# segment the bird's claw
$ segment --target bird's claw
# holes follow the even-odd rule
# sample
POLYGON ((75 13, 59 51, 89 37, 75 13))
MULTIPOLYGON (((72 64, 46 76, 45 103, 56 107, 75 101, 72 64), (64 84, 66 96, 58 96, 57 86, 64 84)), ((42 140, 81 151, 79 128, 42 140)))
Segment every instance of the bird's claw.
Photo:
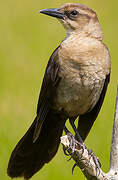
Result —
POLYGON ((98 177, 100 174, 100 170, 101 164, 99 158, 97 157, 96 156, 92 150, 90 148, 89 152, 90 158, 92 157, 94 162, 96 166, 96 176, 98 177))
POLYGON ((75 163, 72 168, 72 174, 73 174, 75 167, 79 165, 76 163, 75 163))
POLYGON ((77 142, 77 146, 78 144, 79 148, 77 148, 82 150, 81 156, 82 156, 86 147, 85 146, 83 143, 77 142))
POLYGON ((63 145, 63 151, 66 156, 67 156, 71 155, 68 153, 68 148, 66 149, 63 145))

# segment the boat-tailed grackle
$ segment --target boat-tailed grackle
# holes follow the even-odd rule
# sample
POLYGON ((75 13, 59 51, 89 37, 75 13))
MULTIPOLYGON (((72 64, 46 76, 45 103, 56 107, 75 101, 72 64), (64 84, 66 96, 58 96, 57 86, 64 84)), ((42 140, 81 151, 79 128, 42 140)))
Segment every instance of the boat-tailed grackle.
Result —
POLYGON ((7 171, 9 176, 13 178, 22 176, 26 179, 30 178, 55 156, 59 146, 61 136, 67 119, 69 120, 76 134, 81 136, 82 140, 84 141, 88 134, 101 108, 105 95, 110 78, 110 56, 107 48, 102 41, 102 32, 96 13, 92 9, 80 4, 69 3, 55 9, 44 9, 39 12, 57 18, 62 24, 66 30, 66 37, 54 51, 49 60, 45 73, 39 97, 37 109, 37 114, 35 119, 31 126, 18 143, 12 153, 10 158, 7 171), (76 118, 79 118, 78 127, 75 127, 74 122, 76 118))

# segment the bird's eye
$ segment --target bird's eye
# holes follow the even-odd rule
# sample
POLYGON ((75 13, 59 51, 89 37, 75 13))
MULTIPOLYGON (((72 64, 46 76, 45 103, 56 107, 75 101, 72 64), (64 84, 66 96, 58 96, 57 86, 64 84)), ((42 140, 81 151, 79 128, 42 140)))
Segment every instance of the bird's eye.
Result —
POLYGON ((74 10, 72 12, 71 10, 71 15, 76 16, 78 15, 78 11, 74 10))
POLYGON ((76 17, 78 17, 79 13, 77 10, 74 10, 70 11, 65 11, 65 15, 70 19, 73 20, 75 20, 76 17))

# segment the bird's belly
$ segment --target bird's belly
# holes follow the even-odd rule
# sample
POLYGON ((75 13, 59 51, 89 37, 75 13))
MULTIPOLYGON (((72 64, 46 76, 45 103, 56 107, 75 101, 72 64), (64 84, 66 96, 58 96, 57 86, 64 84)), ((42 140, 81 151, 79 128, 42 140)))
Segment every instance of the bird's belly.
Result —
POLYGON ((55 106, 54 108, 58 110, 62 110, 70 117, 77 116, 85 113, 89 111, 94 107, 98 100, 100 96, 103 86, 104 82, 104 78, 102 79, 96 78, 96 79, 91 76, 85 76, 81 77, 78 73, 78 76, 73 74, 73 76, 64 77, 60 82, 57 90, 57 94, 55 98, 55 106))

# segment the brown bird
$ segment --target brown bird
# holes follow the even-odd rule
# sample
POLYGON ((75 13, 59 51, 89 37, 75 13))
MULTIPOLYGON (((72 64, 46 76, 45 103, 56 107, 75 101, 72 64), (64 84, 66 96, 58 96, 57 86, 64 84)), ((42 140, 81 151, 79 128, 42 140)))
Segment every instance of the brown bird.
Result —
POLYGON ((57 152, 60 141, 60 137, 64 129, 65 123, 68 118, 76 134, 81 136, 82 140, 84 141, 88 134, 94 122, 97 117, 102 105, 110 78, 110 56, 107 48, 102 41, 102 32, 96 13, 85 5, 69 3, 55 9, 45 9, 40 11, 40 13, 55 17, 60 21, 66 30, 66 37, 56 49, 51 56, 48 63, 45 73, 39 98, 37 110, 37 115, 32 125, 16 146, 11 155, 8 166, 7 172, 10 177, 23 177, 27 179, 31 178, 36 172, 42 168, 44 164, 49 162, 57 152), (75 127, 74 122, 77 117, 79 117, 78 128, 75 127))

